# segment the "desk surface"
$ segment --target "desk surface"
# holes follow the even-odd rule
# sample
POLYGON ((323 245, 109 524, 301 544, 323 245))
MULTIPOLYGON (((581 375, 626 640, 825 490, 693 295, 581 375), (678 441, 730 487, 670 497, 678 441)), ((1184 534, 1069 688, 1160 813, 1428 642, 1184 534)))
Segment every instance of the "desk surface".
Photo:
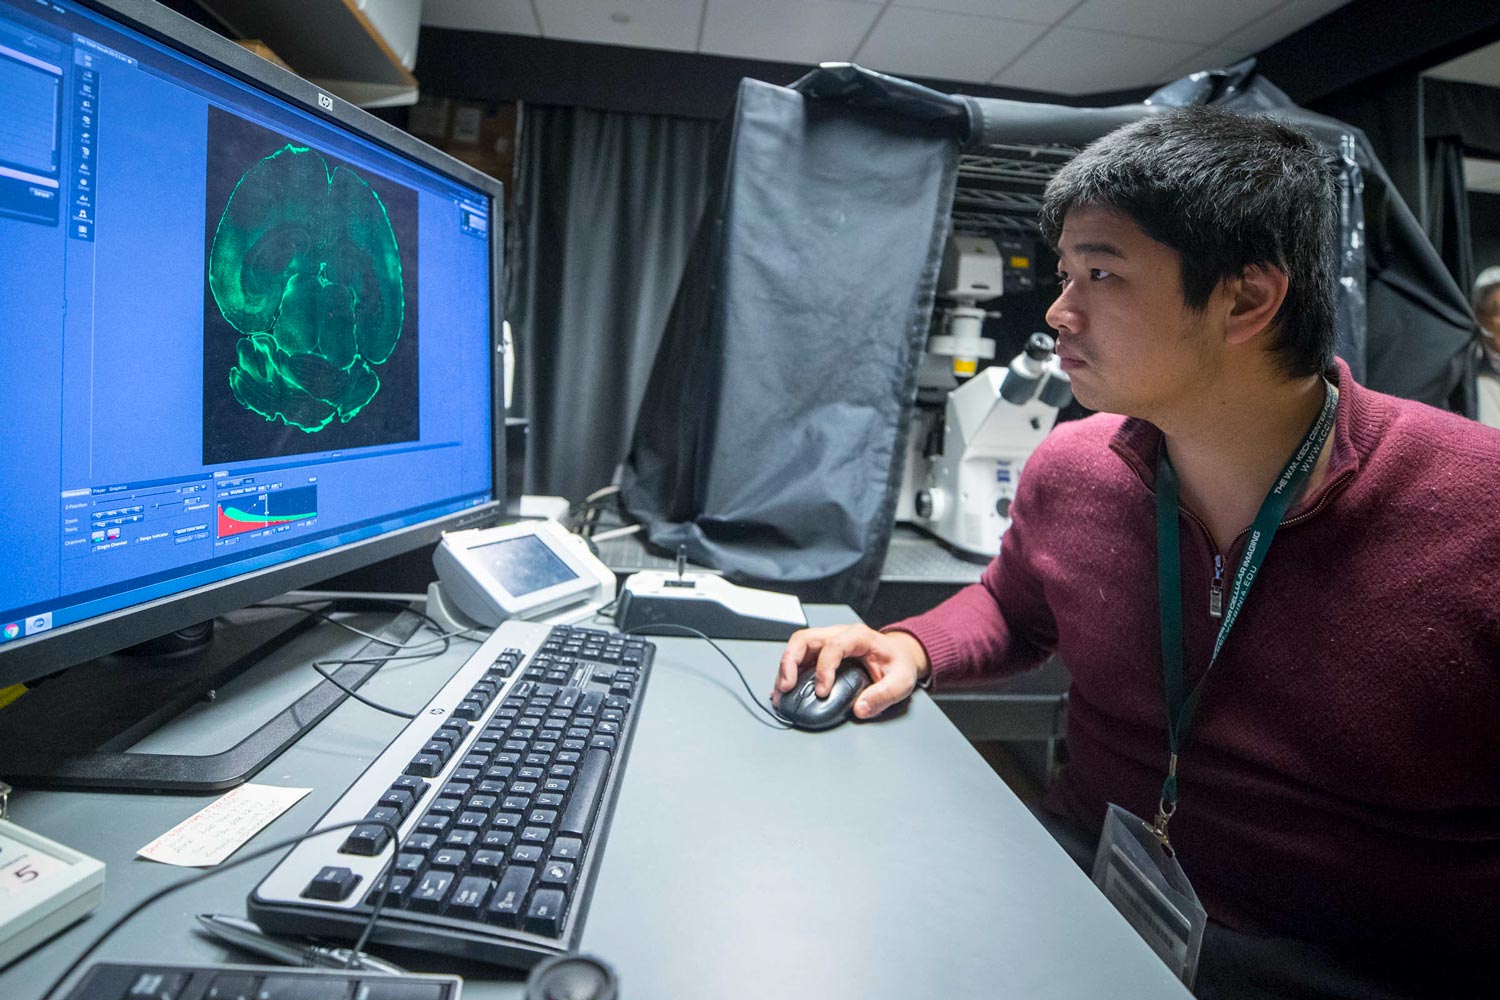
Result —
MULTIPOLYGON (((728 665, 701 640, 662 638, 583 937, 584 948, 616 966, 625 1000, 768 998, 1153 997, 1188 995, 922 692, 894 718, 812 734, 777 730, 747 704, 747 695, 728 665)), ((31 1000, 112 920, 152 890, 183 877, 184 871, 133 857, 138 848, 209 803, 211 797, 22 791, 11 800, 14 820, 107 862, 104 905, 91 917, 0 974, 0 998, 31 1000)), ((249 849, 307 830, 400 728, 401 721, 348 701, 254 779, 261 783, 314 788, 309 795, 250 842, 249 849)), ((217 704, 188 713, 151 737, 148 749, 199 752, 223 748, 318 679, 302 663, 358 647, 342 633, 320 626, 223 691, 217 704)), ((196 912, 243 912, 244 896, 275 861, 269 857, 169 896, 125 924, 93 957, 113 960, 249 961, 191 931, 196 912)), ((387 705, 419 708, 467 654, 456 648, 440 661, 388 664, 362 691, 387 705)), ((518 998, 524 994, 522 974, 402 952, 391 956, 409 967, 462 974, 467 998, 518 998)), ((772 685, 780 644, 724 642, 759 696, 772 685)), ((848 609, 811 607, 814 624, 850 619, 848 609)))

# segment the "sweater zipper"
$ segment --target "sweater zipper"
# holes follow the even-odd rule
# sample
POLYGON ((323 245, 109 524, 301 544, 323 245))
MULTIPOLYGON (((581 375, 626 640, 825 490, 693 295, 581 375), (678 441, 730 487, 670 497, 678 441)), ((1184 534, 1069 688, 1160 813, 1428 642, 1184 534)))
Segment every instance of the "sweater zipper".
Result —
POLYGON ((1209 593, 1209 614, 1211 618, 1217 619, 1222 618, 1222 611, 1224 560, 1221 554, 1214 552, 1214 574, 1209 593))
MULTIPOLYGON (((1217 620, 1222 617, 1224 558, 1218 550, 1211 533, 1204 522, 1190 510, 1180 505, 1177 510, 1198 525, 1213 554, 1214 564, 1214 575, 1209 594, 1209 615, 1217 620)), ((1306 512, 1282 522, 1279 527, 1283 528, 1305 521, 1318 513, 1339 494, 1354 474, 1354 469, 1343 473, 1325 487, 1317 504, 1306 512)), ((1131 462, 1126 462, 1149 493, 1155 495, 1155 488, 1148 483, 1144 474, 1131 462)), ((1248 534, 1248 527, 1231 542, 1231 552, 1241 538, 1248 534)))

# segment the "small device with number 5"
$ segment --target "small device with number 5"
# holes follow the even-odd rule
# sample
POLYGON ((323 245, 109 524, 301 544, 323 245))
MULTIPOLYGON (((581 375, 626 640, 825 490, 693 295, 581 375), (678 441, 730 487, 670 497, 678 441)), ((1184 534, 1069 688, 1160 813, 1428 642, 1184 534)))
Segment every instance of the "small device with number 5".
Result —
POLYGON ((10 787, 0 784, 0 969, 93 910, 101 900, 105 867, 103 863, 19 826, 5 818, 4 801, 10 787))

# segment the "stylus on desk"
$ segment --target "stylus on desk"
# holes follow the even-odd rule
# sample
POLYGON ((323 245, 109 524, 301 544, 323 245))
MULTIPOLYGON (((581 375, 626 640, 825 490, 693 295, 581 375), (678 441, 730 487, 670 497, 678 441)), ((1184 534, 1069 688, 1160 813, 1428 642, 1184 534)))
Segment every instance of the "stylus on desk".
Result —
MULTIPOLYGON (((252 922, 243 918, 220 914, 199 914, 200 928, 215 938, 289 966, 344 968, 350 954, 350 949, 288 943, 267 936, 252 922)), ((395 965, 361 953, 350 967, 368 971, 397 975, 404 974, 405 970, 395 965)))

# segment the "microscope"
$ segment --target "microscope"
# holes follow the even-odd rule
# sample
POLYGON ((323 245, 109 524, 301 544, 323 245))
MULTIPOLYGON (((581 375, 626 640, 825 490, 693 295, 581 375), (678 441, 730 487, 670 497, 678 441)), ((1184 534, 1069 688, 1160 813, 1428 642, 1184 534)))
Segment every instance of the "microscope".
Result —
POLYGON ((998 555, 1001 535, 1009 526, 1011 504, 1024 463, 1055 423, 1057 411, 1072 401, 1070 379, 1061 369, 1051 335, 1033 332, 1022 351, 1006 364, 979 368, 979 361, 994 361, 996 341, 982 337, 984 319, 1001 315, 980 307, 1002 296, 1005 270, 1003 254, 992 239, 954 234, 946 241, 937 295, 954 303, 944 311, 944 333, 930 336, 918 375, 918 392, 907 443, 896 521, 910 523, 932 534, 961 556, 986 559, 998 555))

